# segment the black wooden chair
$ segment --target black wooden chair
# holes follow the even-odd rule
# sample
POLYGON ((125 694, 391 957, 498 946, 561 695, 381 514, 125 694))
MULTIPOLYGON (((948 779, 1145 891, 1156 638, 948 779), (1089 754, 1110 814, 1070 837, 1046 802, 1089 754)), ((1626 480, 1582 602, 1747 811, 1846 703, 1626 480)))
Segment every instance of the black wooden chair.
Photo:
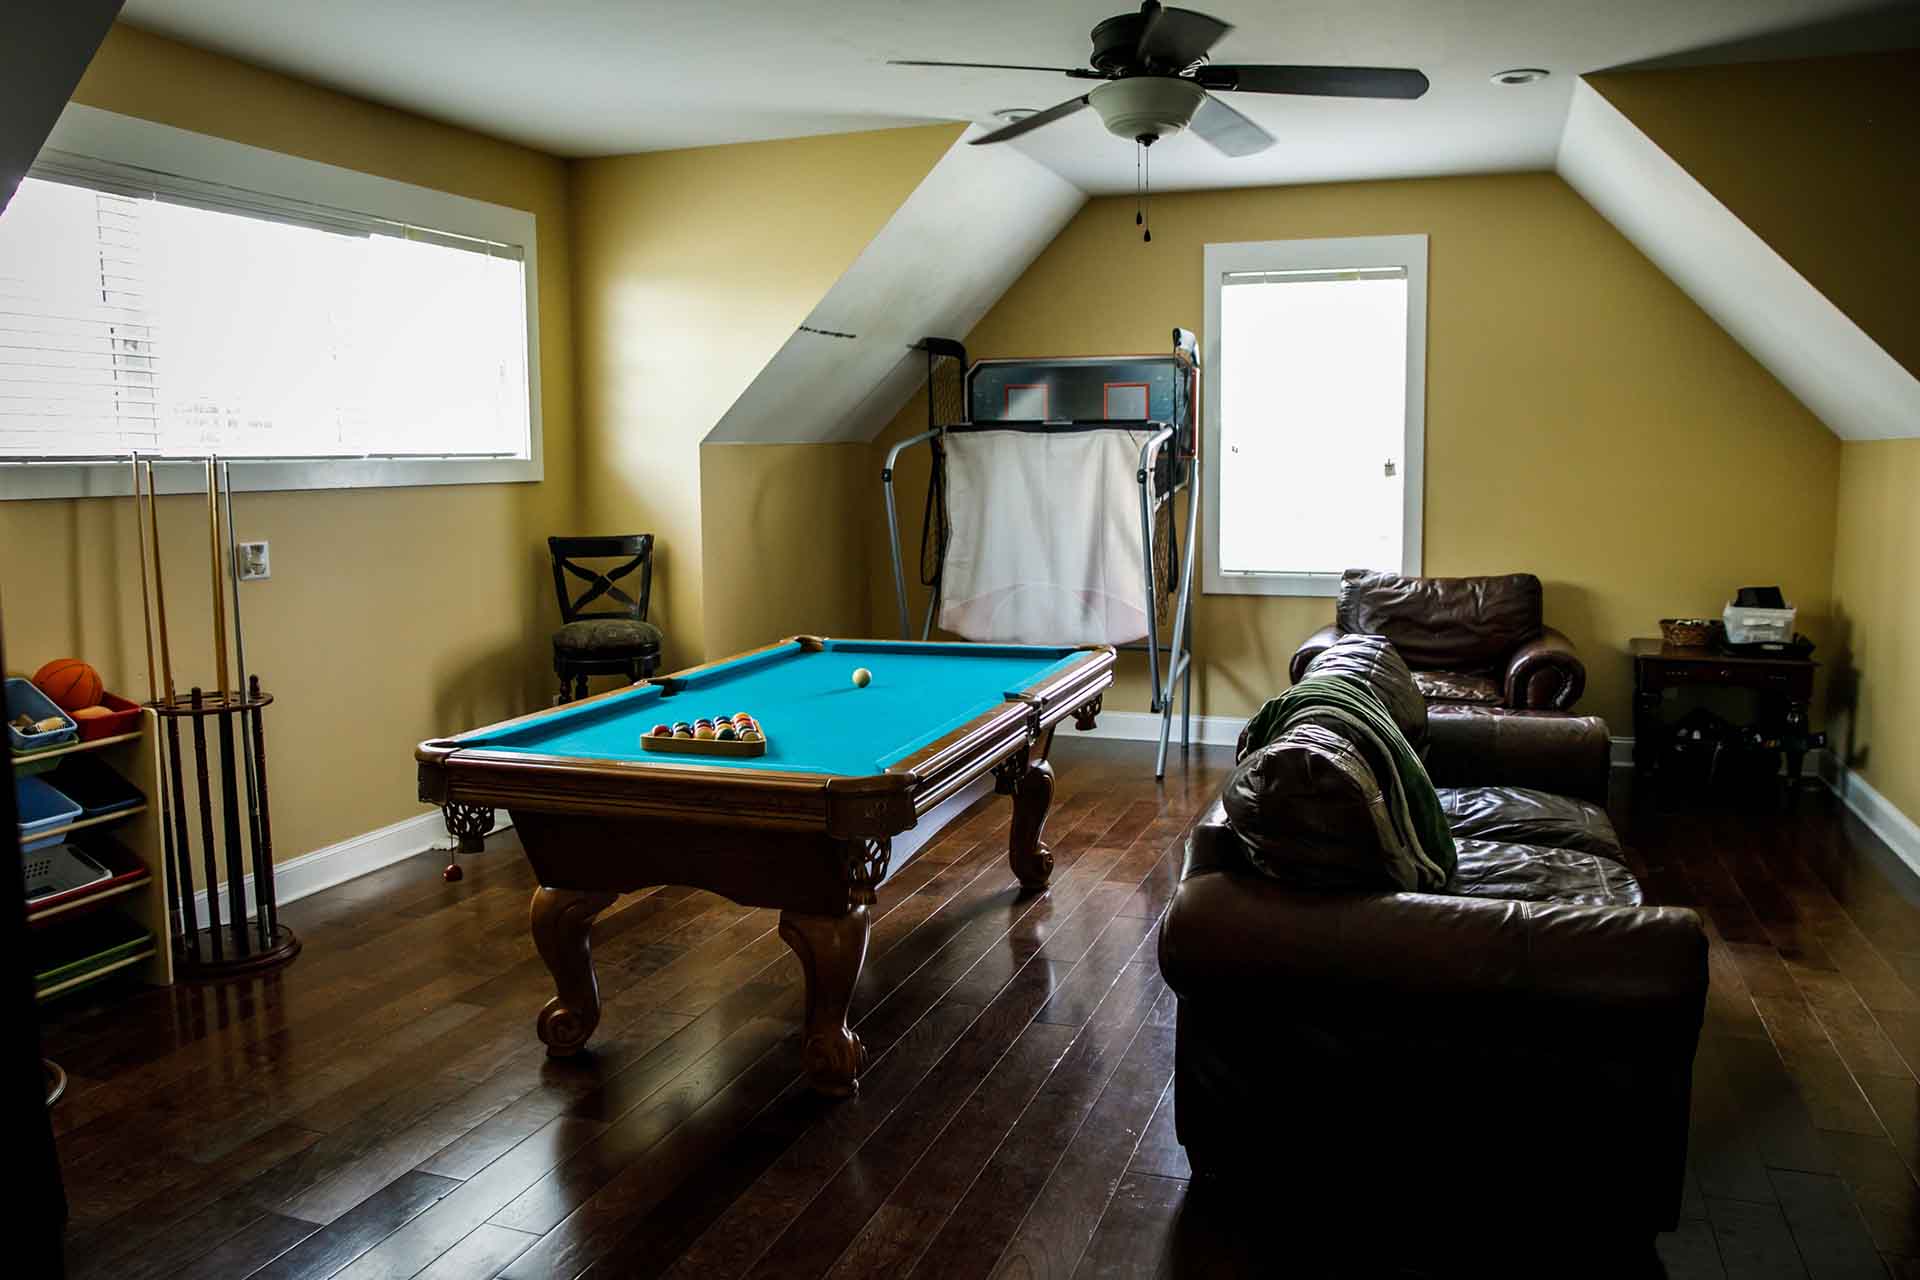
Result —
POLYGON ((647 620, 651 585, 653 534, 548 538, 555 588, 564 624, 552 637, 555 670, 559 680, 559 702, 586 696, 590 675, 621 675, 634 682, 652 674, 659 665, 663 632, 647 620), (637 599, 617 584, 637 570, 639 574, 637 599), (603 572, 578 561, 603 561, 613 559, 622 561, 603 572), (576 597, 569 576, 585 584, 576 597), (589 608, 605 598, 605 606, 589 608))

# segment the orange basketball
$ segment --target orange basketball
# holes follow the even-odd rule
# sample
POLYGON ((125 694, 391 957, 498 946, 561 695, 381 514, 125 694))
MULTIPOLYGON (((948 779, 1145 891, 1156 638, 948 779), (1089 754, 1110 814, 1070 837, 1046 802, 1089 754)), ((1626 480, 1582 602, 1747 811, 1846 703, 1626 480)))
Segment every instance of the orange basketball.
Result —
POLYGON ((69 712, 99 704, 104 691, 102 681, 97 671, 85 662, 75 658, 63 658, 45 664, 33 676, 32 683, 61 709, 69 712))

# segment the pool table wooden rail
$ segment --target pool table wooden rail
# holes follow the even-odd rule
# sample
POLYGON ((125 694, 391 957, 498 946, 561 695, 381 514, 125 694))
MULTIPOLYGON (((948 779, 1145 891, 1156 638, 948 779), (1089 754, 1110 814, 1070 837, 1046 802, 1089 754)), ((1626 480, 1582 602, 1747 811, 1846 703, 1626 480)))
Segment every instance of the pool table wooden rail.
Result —
MULTIPOLYGON (((422 742, 417 750, 419 799, 436 805, 459 804, 532 811, 719 821, 729 826, 824 831, 838 837, 895 836, 966 785, 984 769, 1037 744, 1061 721, 1071 716, 1084 728, 1090 727, 1116 663, 1113 649, 1088 645, 1085 660, 1028 689, 873 775, 855 776, 738 767, 725 763, 649 757, 626 761, 489 750, 483 742, 508 729, 549 717, 557 707, 451 737, 422 742)), ((668 684, 720 664, 715 663, 644 682, 668 684)), ((808 643, 812 637, 796 637, 752 654, 808 643)), ((585 700, 596 702, 629 694, 631 686, 585 700)))

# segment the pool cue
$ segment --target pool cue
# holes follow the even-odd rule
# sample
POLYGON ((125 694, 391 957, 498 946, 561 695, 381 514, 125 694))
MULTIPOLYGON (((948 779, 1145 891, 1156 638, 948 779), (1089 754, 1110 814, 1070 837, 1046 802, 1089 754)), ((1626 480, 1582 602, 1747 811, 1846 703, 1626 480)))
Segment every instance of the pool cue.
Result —
MULTIPOLYGON (((184 926, 183 938, 193 945, 197 956, 198 915, 192 890, 191 849, 188 837, 185 792, 182 771, 178 718, 170 714, 162 717, 166 725, 166 752, 173 826, 173 846, 184 926)), ((163 566, 157 511, 157 491, 152 461, 145 463, 149 537, 153 550, 154 600, 165 705, 172 710, 176 697, 170 659, 170 646, 165 605, 163 566)), ((209 879, 208 890, 211 902, 212 883, 209 879)))
MULTIPOLYGON (((243 710, 240 725, 240 746, 247 798, 247 829, 252 855, 256 917, 256 934, 261 951, 268 948, 273 929, 267 902, 271 870, 263 861, 262 836, 255 764, 254 735, 249 732, 248 714, 243 710)), ((230 463, 222 462, 220 468, 222 487, 225 495, 226 539, 233 596, 232 614, 235 656, 244 699, 248 670, 245 655, 240 596, 240 573, 232 496, 230 463)))
MULTIPOLYGON (((192 710, 192 730, 195 748, 197 785, 203 854, 207 888, 208 930, 214 962, 222 961, 224 953, 217 884, 218 878, 207 757, 205 718, 201 713, 204 703, 203 690, 196 685, 190 690, 189 699, 192 710)), ((233 903, 229 897, 229 913, 233 903)))
POLYGON ((218 689, 224 699, 231 691, 226 632, 223 569, 220 534, 217 456, 209 455, 205 460, 207 484, 214 643, 218 689))
MULTIPOLYGON (((132 495, 135 506, 134 514, 140 559, 143 623, 150 705, 158 703, 158 693, 149 579, 145 513, 142 509, 140 457, 138 451, 132 453, 132 495)), ((170 903, 171 925, 176 936, 180 933, 182 924, 178 890, 175 880, 174 853, 168 817, 168 798, 163 784, 155 798, 163 846, 162 857, 163 878, 176 895, 170 903)), ((155 745, 157 773, 164 777, 164 751, 156 725, 155 745)))
POLYGON ((249 676, 248 696, 255 705, 251 709, 253 755, 257 776, 257 792, 259 809, 260 857, 267 870, 266 878, 257 885, 257 892, 268 926, 270 939, 278 936, 276 899, 272 871, 272 854, 270 812, 268 792, 260 686, 258 676, 249 676))
POLYGON ((219 472, 217 456, 206 458, 214 642, 221 709, 217 716, 221 775, 222 828, 227 875, 228 924, 232 932, 236 954, 247 953, 244 855, 235 760, 235 741, 232 709, 234 696, 228 659, 224 562, 220 525, 219 472))

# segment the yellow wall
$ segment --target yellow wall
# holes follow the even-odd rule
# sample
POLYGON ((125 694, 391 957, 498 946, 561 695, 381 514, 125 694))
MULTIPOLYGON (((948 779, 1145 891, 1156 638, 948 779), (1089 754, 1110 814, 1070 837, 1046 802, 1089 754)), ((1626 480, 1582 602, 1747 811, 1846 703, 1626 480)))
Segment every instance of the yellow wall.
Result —
MULTIPOLYGON (((1203 327, 1202 247, 1206 242, 1415 233, 1430 236, 1424 571, 1441 576, 1530 570, 1545 581, 1547 621, 1571 634, 1589 664, 1589 690, 1581 709, 1607 717, 1616 733, 1630 733, 1629 637, 1656 633, 1661 616, 1716 613, 1739 584, 1780 582, 1801 608, 1802 629, 1819 640, 1827 634, 1839 444, 1796 400, 1555 175, 1528 174, 1156 195, 1153 243, 1140 243, 1129 198, 1092 200, 967 338, 970 357, 1161 351, 1171 326, 1203 327)), ((1241 716, 1287 685, 1287 661, 1300 640, 1333 615, 1328 600, 1203 595, 1197 609, 1197 712, 1241 716)), ((923 449, 901 473, 902 525, 917 539, 925 481, 923 449)), ((888 444, 924 424, 924 400, 915 399, 874 447, 872 466, 888 444)), ((1145 709, 1139 663, 1108 706, 1145 709)), ((893 618, 892 587, 876 571, 873 619, 893 618)), ((884 570, 884 526, 870 515, 876 569, 884 570)))
MULTIPOLYGON (((546 481, 540 484, 239 495, 235 503, 239 536, 271 540, 274 577, 243 589, 249 661, 279 699, 268 718, 276 855, 292 857, 418 814, 411 749, 416 741, 524 711, 548 698, 546 637, 555 615, 542 542, 576 506, 567 166, 554 158, 320 89, 120 25, 113 29, 74 96, 84 104, 531 211, 537 218, 546 481)), ((0 576, 9 660, 27 672, 49 658, 77 654, 98 665, 111 687, 143 698, 147 691, 131 501, 0 502, 0 576)), ((161 503, 176 673, 179 682, 211 681, 205 502, 178 497, 161 503)))
POLYGON ((862 636, 869 634, 870 544, 863 519, 878 475, 868 467, 868 445, 862 444, 706 445, 700 449, 705 577, 710 586, 706 601, 706 639, 711 655, 746 651, 791 634, 862 636))
POLYGON ((703 567, 703 480, 700 442, 959 135, 960 125, 943 125, 587 160, 575 165, 576 314, 584 468, 584 532, 655 532, 657 620, 666 632, 668 669, 731 651, 714 637, 737 629, 738 605, 719 593, 742 581, 731 555, 703 567))
POLYGON ((1835 671, 1831 686, 1830 748, 1908 816, 1920 818, 1920 590, 1916 590, 1915 564, 1920 564, 1920 439, 1847 443, 1842 450, 1834 579, 1835 671))
POLYGON ((1920 164, 1915 163, 1915 140, 1920 134, 1920 50, 1897 53, 1594 75, 1588 81, 1907 369, 1920 376, 1920 255, 1914 245, 1913 220, 1920 203, 1920 164))

